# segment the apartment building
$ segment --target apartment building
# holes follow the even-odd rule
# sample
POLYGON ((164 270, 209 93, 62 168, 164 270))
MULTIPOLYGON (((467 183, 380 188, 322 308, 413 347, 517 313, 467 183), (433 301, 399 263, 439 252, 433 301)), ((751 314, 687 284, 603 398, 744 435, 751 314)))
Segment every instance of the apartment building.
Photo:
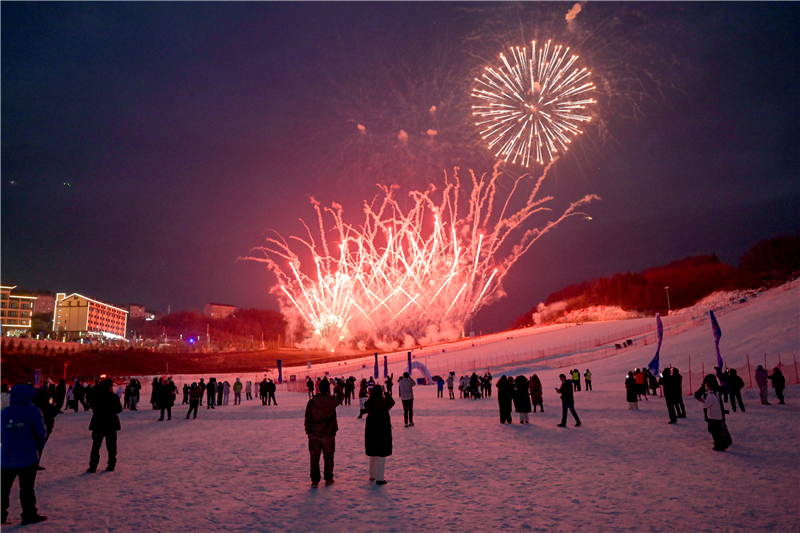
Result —
POLYGON ((31 328, 31 318, 36 297, 18 294, 14 294, 14 290, 17 286, 10 286, 0 285, 0 325, 2 329, 2 335, 23 336, 27 336, 31 328))
POLYGON ((57 293, 56 298, 56 308, 54 314, 53 328, 56 338, 70 340, 87 337, 95 337, 120 340, 125 338, 128 314, 127 310, 75 293, 68 296, 64 293, 57 293))

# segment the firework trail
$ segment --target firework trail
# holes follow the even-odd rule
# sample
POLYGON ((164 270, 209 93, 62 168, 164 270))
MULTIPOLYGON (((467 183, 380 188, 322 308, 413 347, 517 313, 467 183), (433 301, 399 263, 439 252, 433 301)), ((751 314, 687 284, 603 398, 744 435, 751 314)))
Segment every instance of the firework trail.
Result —
POLYGON ((594 84, 586 80, 591 73, 585 68, 580 69, 575 66, 578 56, 569 54, 569 48, 552 45, 551 40, 539 49, 533 40, 530 56, 527 47, 512 47, 513 66, 504 55, 500 54, 503 65, 497 69, 486 67, 483 76, 474 80, 478 83, 471 96, 482 100, 481 105, 473 105, 473 115, 480 117, 476 125, 483 128, 481 132, 490 149, 497 148, 495 156, 518 162, 528 168, 533 157, 538 164, 545 164, 544 153, 549 157, 548 162, 552 162, 559 151, 567 151, 572 137, 582 133, 577 124, 588 121, 592 118, 581 111, 596 101, 581 95, 595 89, 594 84))
POLYGON ((263 255, 246 258, 265 262, 279 280, 273 291, 278 295, 284 315, 297 327, 307 325, 314 342, 331 350, 341 343, 388 348, 456 338, 462 334, 464 326, 478 311, 504 295, 502 281, 508 270, 541 236, 568 217, 579 214, 578 207, 598 197, 590 194, 572 204, 557 218, 538 227, 522 231, 523 226, 534 214, 552 211, 547 205, 552 197, 537 197, 549 166, 535 183, 520 208, 512 213, 509 207, 516 192, 521 193, 528 176, 518 177, 505 198, 498 188, 500 175, 497 164, 491 176, 470 174, 470 189, 463 191, 457 169, 440 190, 431 185, 425 192, 413 191, 408 194, 414 205, 406 212, 396 197, 398 186, 381 186, 382 197, 364 205, 364 224, 356 227, 344 222, 342 206, 334 203, 331 208, 321 208, 320 203, 312 199, 319 226, 319 242, 307 226, 307 239, 293 236, 288 239, 300 245, 300 252, 294 251, 283 237, 268 238, 266 246, 255 248, 263 255), (325 218, 333 222, 331 239, 325 229, 325 218), (302 269, 300 253, 311 258, 302 269))

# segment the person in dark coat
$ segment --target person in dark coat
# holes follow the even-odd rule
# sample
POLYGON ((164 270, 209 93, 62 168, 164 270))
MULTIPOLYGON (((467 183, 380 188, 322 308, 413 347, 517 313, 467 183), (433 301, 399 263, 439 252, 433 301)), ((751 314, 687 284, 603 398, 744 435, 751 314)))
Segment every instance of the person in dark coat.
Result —
POLYGON ((742 412, 746 412, 743 403, 741 392, 745 385, 744 382, 735 369, 731 369, 729 375, 729 383, 728 381, 731 406, 734 413, 737 409, 737 399, 742 412))
POLYGON ((380 385, 376 385, 370 392, 370 396, 365 405, 367 412, 365 431, 365 452, 370 458, 369 470, 370 480, 375 480, 377 485, 382 485, 387 483, 384 477, 386 457, 392 455, 392 437, 391 422, 389 410, 396 404, 389 392, 384 392, 380 385))
POLYGON ((535 414, 537 405, 540 407, 541 412, 543 412, 543 391, 541 381, 535 373, 531 378, 529 386, 531 398, 531 402, 533 409, 533 411, 535 414))
POLYGON ((66 383, 65 379, 60 379, 53 398, 54 398, 55 405, 60 412, 63 407, 66 394, 66 383))
POLYGON ((314 394, 314 384, 313 379, 312 381, 310 377, 308 377, 306 384, 308 390, 308 394, 309 398, 312 398, 314 394))
POLYGON ((336 415, 336 408, 344 402, 344 394, 340 388, 336 387, 334 396, 329 396, 330 384, 327 379, 322 379, 319 385, 320 393, 311 398, 307 404, 305 414, 305 431, 308 437, 311 468, 312 489, 318 487, 321 478, 319 465, 320 455, 324 456, 324 477, 326 486, 334 483, 333 473, 334 467, 335 437, 338 430, 338 423, 336 415))
POLYGON ((271 379, 266 383, 267 399, 267 405, 271 405, 273 402, 277 407, 277 402, 275 397, 276 387, 275 383, 271 379))
POLYGON ((527 378, 520 374, 515 380, 514 389, 515 390, 513 400, 515 410, 519 415, 521 424, 525 423, 529 423, 529 414, 531 411, 531 403, 529 393, 529 384, 527 378))
POLYGON ((360 411, 358 418, 361 419, 366 412, 364 405, 367 400, 368 395, 367 392, 367 383, 366 379, 362 378, 359 389, 359 394, 358 392, 360 411))
POLYGON ((159 378, 154 378, 152 384, 151 396, 150 401, 153 410, 158 410, 158 401, 161 395, 161 382, 159 378))
POLYGON ((502 375, 496 384, 498 401, 500 413, 500 420, 502 424, 507 423, 512 424, 511 410, 512 412, 512 401, 514 393, 514 388, 505 375, 502 375))
POLYGON ((79 403, 84 406, 84 411, 88 411, 89 407, 87 403, 85 398, 86 394, 86 389, 80 381, 76 381, 76 384, 73 390, 73 395, 75 399, 73 403, 75 412, 78 412, 78 405, 79 403))
POLYGON ((210 378, 205 390, 207 398, 207 409, 215 409, 216 387, 216 378, 210 378))
POLYGON ((780 405, 785 405, 784 397, 783 392, 785 388, 785 378, 782 373, 780 369, 776 367, 773 370, 773 374, 767 377, 772 381, 773 388, 775 389, 776 396, 778 397, 780 405))
POLYGON ((635 378, 632 371, 630 371, 627 376, 625 380, 626 394, 626 399, 629 405, 629 410, 638 410, 638 401, 637 386, 635 378))
POLYGON ((188 404, 189 400, 190 389, 189 385, 186 382, 183 386, 182 390, 183 394, 183 398, 182 405, 188 404))
POLYGON ((554 389, 561 395, 562 407, 562 422, 556 426, 561 427, 566 427, 567 412, 570 411, 576 422, 575 427, 581 426, 580 420, 574 408, 574 402, 573 387, 571 382, 567 380, 566 376, 564 374, 560 374, 559 378, 561 379, 561 387, 554 389))
POLYGON ((192 383, 190 390, 189 397, 189 403, 190 407, 188 413, 187 411, 186 419, 189 419, 190 415, 194 413, 192 418, 196 420, 198 407, 203 395, 203 393, 197 383, 192 383))
POLYGON ((93 413, 89 428, 92 433, 92 445, 90 457, 90 463, 87 473, 95 473, 100 459, 99 450, 105 438, 108 455, 108 462, 107 471, 115 471, 117 448, 117 433, 121 428, 120 421, 118 415, 122 410, 120 398, 112 391, 113 383, 111 379, 105 379, 94 387, 90 401, 93 413))
POLYGON ((2 424, 2 433, 0 447, 0 476, 2 488, 2 525, 7 524, 11 490, 15 479, 19 478, 20 500, 22 511, 22 524, 32 524, 46 520, 45 516, 40 516, 36 507, 35 480, 42 451, 47 438, 47 432, 41 411, 32 404, 37 391, 32 387, 23 384, 10 387, 10 405, 4 409, 0 415, 2 424))
POLYGON ((659 381, 659 385, 663 386, 663 391, 668 411, 669 419, 668 425, 677 423, 677 414, 675 408, 675 382, 671 373, 671 368, 667 368, 663 370, 661 379, 659 381))
POLYGON ((259 385, 259 395, 262 401, 262 406, 267 405, 268 393, 268 383, 265 377, 259 385))
POLYGON ((175 395, 173 393, 175 387, 172 381, 166 381, 160 388, 160 397, 157 399, 161 414, 159 421, 163 421, 165 412, 166 411, 168 416, 168 420, 171 420, 171 409, 174 404, 175 395))
POLYGON ((47 438, 48 440, 54 428, 54 419, 60 412, 56 406, 51 394, 46 385, 44 385, 37 390, 33 401, 33 405, 42 411, 44 422, 47 429, 47 438))
POLYGON ((224 388, 223 383, 219 382, 216 384, 217 392, 217 398, 216 405, 222 406, 223 404, 223 400, 224 388))

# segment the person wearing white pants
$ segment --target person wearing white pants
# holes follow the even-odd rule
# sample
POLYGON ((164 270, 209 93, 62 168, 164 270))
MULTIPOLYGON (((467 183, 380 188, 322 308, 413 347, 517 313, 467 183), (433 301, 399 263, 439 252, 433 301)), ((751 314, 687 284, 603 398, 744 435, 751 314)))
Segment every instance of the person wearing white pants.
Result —
POLYGON ((390 393, 385 393, 380 385, 375 385, 370 392, 369 398, 365 403, 365 409, 367 413, 365 428, 365 453, 370 458, 369 465, 369 471, 370 481, 375 480, 377 485, 382 485, 387 483, 384 477, 386 457, 392 455, 392 439, 391 422, 389 411, 395 403, 390 393))

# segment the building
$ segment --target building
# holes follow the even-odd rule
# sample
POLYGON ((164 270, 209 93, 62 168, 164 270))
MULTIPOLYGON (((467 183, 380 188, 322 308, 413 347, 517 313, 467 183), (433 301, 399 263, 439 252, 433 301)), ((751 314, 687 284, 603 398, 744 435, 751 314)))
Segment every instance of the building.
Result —
POLYGON ((30 333, 31 325, 31 318, 36 297, 16 294, 12 293, 17 286, 10 286, 0 285, 0 324, 2 331, 1 335, 12 336, 26 336, 30 333))
POLYGON ((129 304, 129 318, 133 320, 136 319, 142 319, 146 318, 145 306, 140 304, 129 304))
POLYGON ((214 319, 220 319, 235 315, 237 308, 234 306, 224 304, 210 303, 206 303, 204 309, 204 316, 214 319))
POLYGON ((51 294, 39 293, 35 293, 37 298, 35 302, 34 307, 33 314, 44 314, 53 313, 55 309, 55 295, 51 294))
POLYGON ((103 339, 124 340, 126 331, 128 311, 75 293, 68 296, 64 293, 57 293, 56 298, 56 308, 54 313, 53 330, 57 339, 72 340, 84 338, 90 339, 103 339))

